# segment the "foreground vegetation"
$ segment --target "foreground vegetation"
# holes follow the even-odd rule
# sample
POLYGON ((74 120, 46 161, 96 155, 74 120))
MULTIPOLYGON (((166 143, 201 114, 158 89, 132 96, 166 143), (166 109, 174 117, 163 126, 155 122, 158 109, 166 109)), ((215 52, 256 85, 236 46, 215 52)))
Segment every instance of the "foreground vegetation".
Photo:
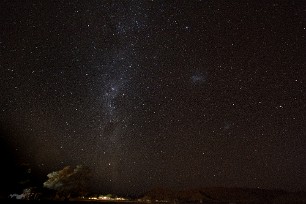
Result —
POLYGON ((89 182, 91 174, 89 168, 79 165, 74 168, 67 166, 58 171, 55 171, 47 175, 48 179, 43 184, 43 188, 33 187, 33 183, 30 182, 30 171, 26 167, 25 170, 20 172, 26 172, 19 183, 19 191, 11 192, 0 192, 0 199, 3 201, 25 203, 38 202, 42 201, 51 203, 68 201, 76 203, 86 201, 87 203, 94 202, 121 202, 156 203, 306 203, 306 192, 291 192, 280 190, 251 189, 247 188, 211 188, 191 189, 178 191, 174 191, 169 189, 157 188, 150 191, 141 196, 132 198, 121 197, 110 194, 104 195, 92 194, 87 190, 90 189, 89 182))

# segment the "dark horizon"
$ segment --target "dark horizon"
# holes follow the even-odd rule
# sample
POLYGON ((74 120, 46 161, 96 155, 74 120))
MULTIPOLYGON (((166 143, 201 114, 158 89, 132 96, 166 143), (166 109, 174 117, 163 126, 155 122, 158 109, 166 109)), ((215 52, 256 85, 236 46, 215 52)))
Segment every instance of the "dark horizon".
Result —
POLYGON ((11 174, 10 165, 27 163, 40 183, 48 173, 67 167, 81 164, 90 168, 92 172, 91 186, 93 191, 132 194, 139 194, 156 187, 165 187, 174 189, 217 186, 268 189, 281 189, 291 191, 306 191, 306 157, 304 72, 305 66, 305 5, 296 0, 263 2, 186 1, 174 2, 152 1, 77 1, 69 0, 60 2, 12 1, 2 1, 1 6, 0 117, 1 141, 4 153, 3 158, 8 167, 2 171, 11 174))

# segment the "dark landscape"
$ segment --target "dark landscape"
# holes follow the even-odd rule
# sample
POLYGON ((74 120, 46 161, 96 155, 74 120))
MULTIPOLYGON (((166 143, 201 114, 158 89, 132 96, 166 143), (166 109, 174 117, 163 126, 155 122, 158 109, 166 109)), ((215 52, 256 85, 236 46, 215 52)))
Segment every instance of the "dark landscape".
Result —
POLYGON ((9 203, 73 203, 77 204, 82 203, 130 203, 171 203, 175 204, 196 203, 202 203, 207 204, 220 203, 237 203, 245 204, 252 203, 276 203, 274 204, 281 203, 306 203, 306 192, 289 192, 281 190, 246 189, 240 188, 220 188, 206 188, 189 190, 179 191, 166 190, 161 188, 152 190, 139 197, 129 198, 124 198, 124 200, 118 200, 110 198, 105 198, 103 199, 96 196, 70 198, 70 199, 66 201, 62 199, 49 197, 45 197, 42 195, 33 199, 23 199, 19 200, 2 198, 1 201, 9 203))

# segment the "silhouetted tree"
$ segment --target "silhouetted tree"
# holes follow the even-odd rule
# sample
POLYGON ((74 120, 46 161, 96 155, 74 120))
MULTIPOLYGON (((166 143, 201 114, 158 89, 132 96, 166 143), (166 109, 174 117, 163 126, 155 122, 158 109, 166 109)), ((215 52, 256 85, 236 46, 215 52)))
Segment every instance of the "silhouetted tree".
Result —
POLYGON ((68 199, 73 196, 80 196, 86 194, 87 185, 89 180, 90 172, 89 168, 85 167, 81 165, 77 165, 75 169, 73 169, 69 166, 64 167, 62 170, 56 171, 51 173, 47 175, 48 179, 43 185, 46 188, 55 190, 57 192, 57 196, 60 198, 68 199))

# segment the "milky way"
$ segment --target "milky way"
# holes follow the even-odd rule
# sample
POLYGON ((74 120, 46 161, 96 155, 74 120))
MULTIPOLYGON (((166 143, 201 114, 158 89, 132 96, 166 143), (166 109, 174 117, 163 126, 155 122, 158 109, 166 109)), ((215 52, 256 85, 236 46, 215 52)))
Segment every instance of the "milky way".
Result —
POLYGON ((140 194, 154 187, 184 188, 217 186, 261 188, 277 188, 293 190, 306 190, 306 162, 305 118, 303 114, 305 109, 302 71, 305 67, 305 31, 304 6, 296 1, 258 3, 254 1, 248 2, 198 1, 167 2, 161 1, 67 1, 60 2, 19 2, 7 1, 2 4, 1 28, 0 115, 1 128, 7 133, 1 139, 6 142, 17 163, 27 163, 43 182, 49 172, 61 169, 65 166, 83 164, 93 171, 91 186, 95 192, 140 194))

